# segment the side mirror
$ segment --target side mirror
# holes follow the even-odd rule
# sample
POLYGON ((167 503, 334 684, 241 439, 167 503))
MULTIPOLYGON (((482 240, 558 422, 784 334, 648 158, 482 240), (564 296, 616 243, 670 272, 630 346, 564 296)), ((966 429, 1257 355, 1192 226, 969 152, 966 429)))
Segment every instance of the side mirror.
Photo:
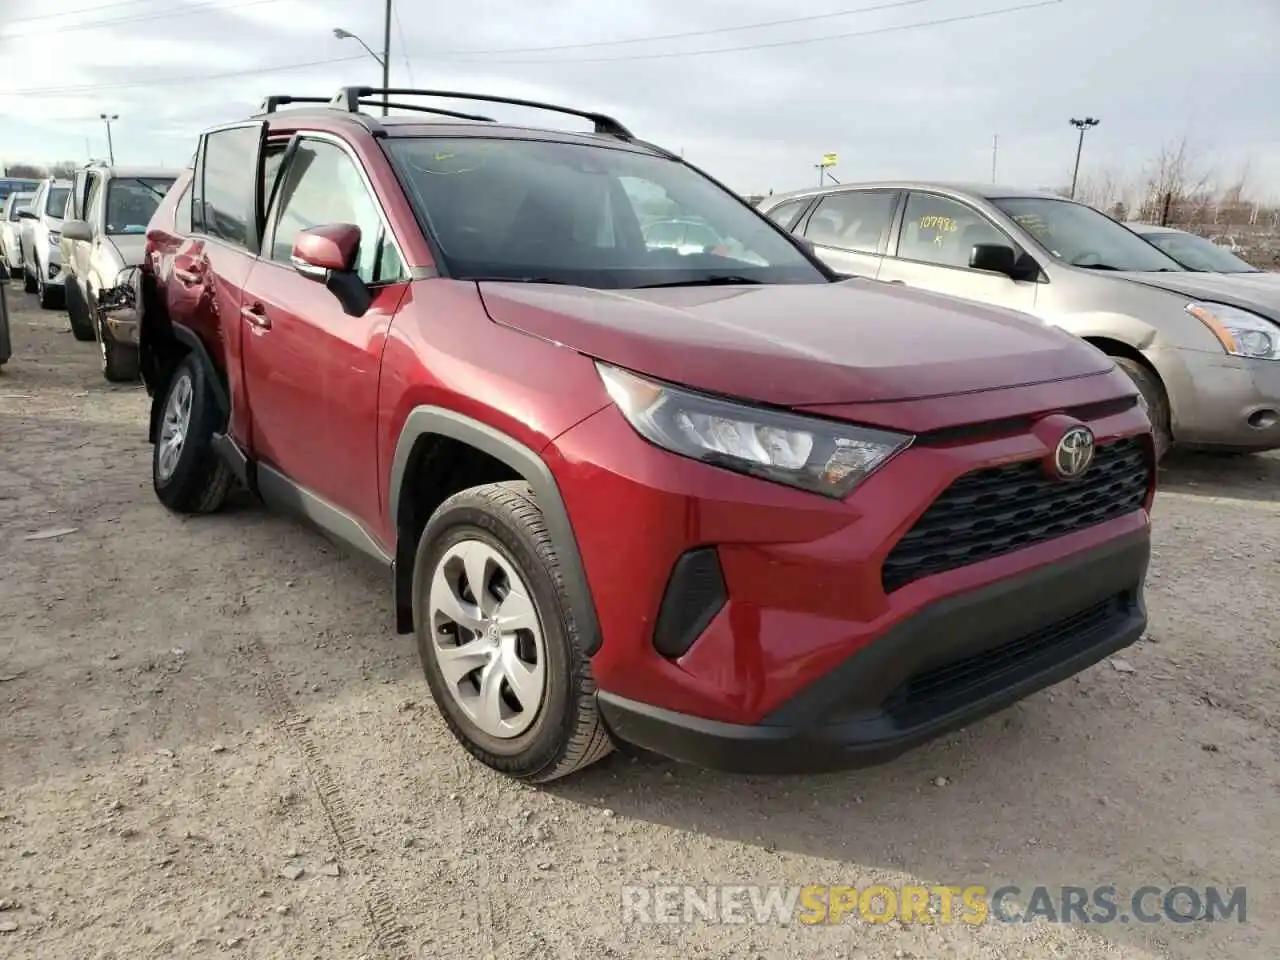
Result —
POLYGON ((1012 278, 1017 271, 1017 259, 1016 254, 1012 247, 1002 244, 981 243, 973 245, 968 263, 971 268, 990 272, 999 273, 1012 278))
POLYGON ((353 270, 361 239, 361 230, 353 224, 335 223, 306 229, 299 232, 295 238, 291 256, 291 261, 296 271, 303 276, 321 283, 338 299, 346 313, 351 316, 362 316, 372 303, 372 296, 367 286, 353 270))
POLYGON ((22 208, 17 215, 19 220, 34 220, 38 219, 35 213, 29 208, 22 208))
POLYGON ((302 230, 296 236, 292 251, 291 260, 296 270, 305 277, 324 282, 330 272, 345 273, 351 270, 360 243, 360 229, 353 224, 331 224, 302 230))
POLYGON ((812 240, 797 234, 790 234, 793 242, 803 251, 813 258, 817 256, 816 248, 812 240))
POLYGON ((81 241, 88 242, 93 240, 92 230, 87 222, 82 220, 68 219, 63 222, 61 233, 64 238, 71 241, 81 241))

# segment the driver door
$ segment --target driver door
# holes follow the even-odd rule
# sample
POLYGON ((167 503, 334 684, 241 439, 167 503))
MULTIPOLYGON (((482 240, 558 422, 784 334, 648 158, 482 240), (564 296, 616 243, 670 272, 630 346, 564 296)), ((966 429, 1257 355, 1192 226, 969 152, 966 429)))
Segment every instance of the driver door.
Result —
POLYGON ((1007 276, 968 267, 972 246, 979 243, 1003 244, 1012 247, 1016 255, 1023 251, 1014 240, 976 209, 954 199, 922 191, 912 191, 908 195, 895 240, 881 265, 878 279, 991 305, 1031 313, 1035 305, 1039 284, 1029 280, 1014 280, 1007 276))

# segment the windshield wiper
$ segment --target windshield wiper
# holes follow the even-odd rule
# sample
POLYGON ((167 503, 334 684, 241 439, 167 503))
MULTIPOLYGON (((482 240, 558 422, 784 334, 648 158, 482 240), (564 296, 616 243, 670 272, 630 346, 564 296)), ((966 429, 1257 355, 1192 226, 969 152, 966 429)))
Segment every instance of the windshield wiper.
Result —
POLYGON ((760 285, 762 281, 747 277, 732 275, 715 275, 705 277, 675 281, 641 285, 633 289, 650 289, 676 287, 715 286, 722 285, 760 285))
POLYGON ((1099 263, 1095 264, 1072 264, 1074 266, 1085 269, 1108 271, 1118 271, 1120 268, 1108 264, 1099 263))
POLYGON ((162 201, 166 195, 166 192, 159 189, 153 185, 139 178, 129 178, 133 181, 141 185, 152 193, 162 201))
POLYGON ((570 285, 577 285, 565 280, 536 276, 516 276, 512 277, 496 276, 480 276, 478 277, 466 277, 465 279, 472 282, 491 282, 543 284, 570 285))

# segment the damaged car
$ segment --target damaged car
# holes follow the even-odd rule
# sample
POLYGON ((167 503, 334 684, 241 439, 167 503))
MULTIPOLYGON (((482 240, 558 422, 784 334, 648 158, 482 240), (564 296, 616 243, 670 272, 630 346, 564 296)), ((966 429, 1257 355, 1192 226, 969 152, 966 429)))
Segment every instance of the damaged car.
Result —
POLYGON ((96 340, 100 346, 104 376, 110 382, 130 382, 138 380, 137 316, 133 309, 136 269, 144 255, 147 225, 177 177, 175 170, 91 164, 77 171, 61 241, 67 311, 75 338, 84 341, 96 340))

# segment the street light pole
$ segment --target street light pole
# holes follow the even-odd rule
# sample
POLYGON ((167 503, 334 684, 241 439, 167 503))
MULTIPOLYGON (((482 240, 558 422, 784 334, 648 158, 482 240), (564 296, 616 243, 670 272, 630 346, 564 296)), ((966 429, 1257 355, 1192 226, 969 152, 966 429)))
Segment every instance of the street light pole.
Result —
POLYGON ((114 166, 114 153, 111 126, 112 121, 119 120, 118 115, 112 114, 101 113, 100 118, 105 123, 108 143, 109 157, 110 164, 114 166))
MULTIPOLYGON (((391 43, 391 30, 393 11, 393 0, 386 0, 384 18, 384 38, 382 62, 382 84, 384 91, 390 87, 389 76, 389 70, 391 43)), ((389 110, 389 94, 384 92, 382 114, 387 117, 389 110)))
POLYGON ((1070 191, 1070 198, 1074 199, 1077 183, 1084 136, 1086 130, 1095 126, 1100 122, 1097 118, 1087 117, 1083 119, 1072 118, 1069 122, 1079 130, 1078 143, 1070 191))
MULTIPOLYGON (((342 28, 333 28, 333 35, 339 39, 352 39, 361 45, 364 49, 380 66, 382 70, 382 87, 385 91, 390 85, 389 72, 391 37, 391 27, 393 12, 393 0, 386 0, 385 11, 383 54, 380 56, 360 37, 342 28)), ((384 92, 382 98, 382 115, 387 116, 389 112, 389 95, 384 92)))

